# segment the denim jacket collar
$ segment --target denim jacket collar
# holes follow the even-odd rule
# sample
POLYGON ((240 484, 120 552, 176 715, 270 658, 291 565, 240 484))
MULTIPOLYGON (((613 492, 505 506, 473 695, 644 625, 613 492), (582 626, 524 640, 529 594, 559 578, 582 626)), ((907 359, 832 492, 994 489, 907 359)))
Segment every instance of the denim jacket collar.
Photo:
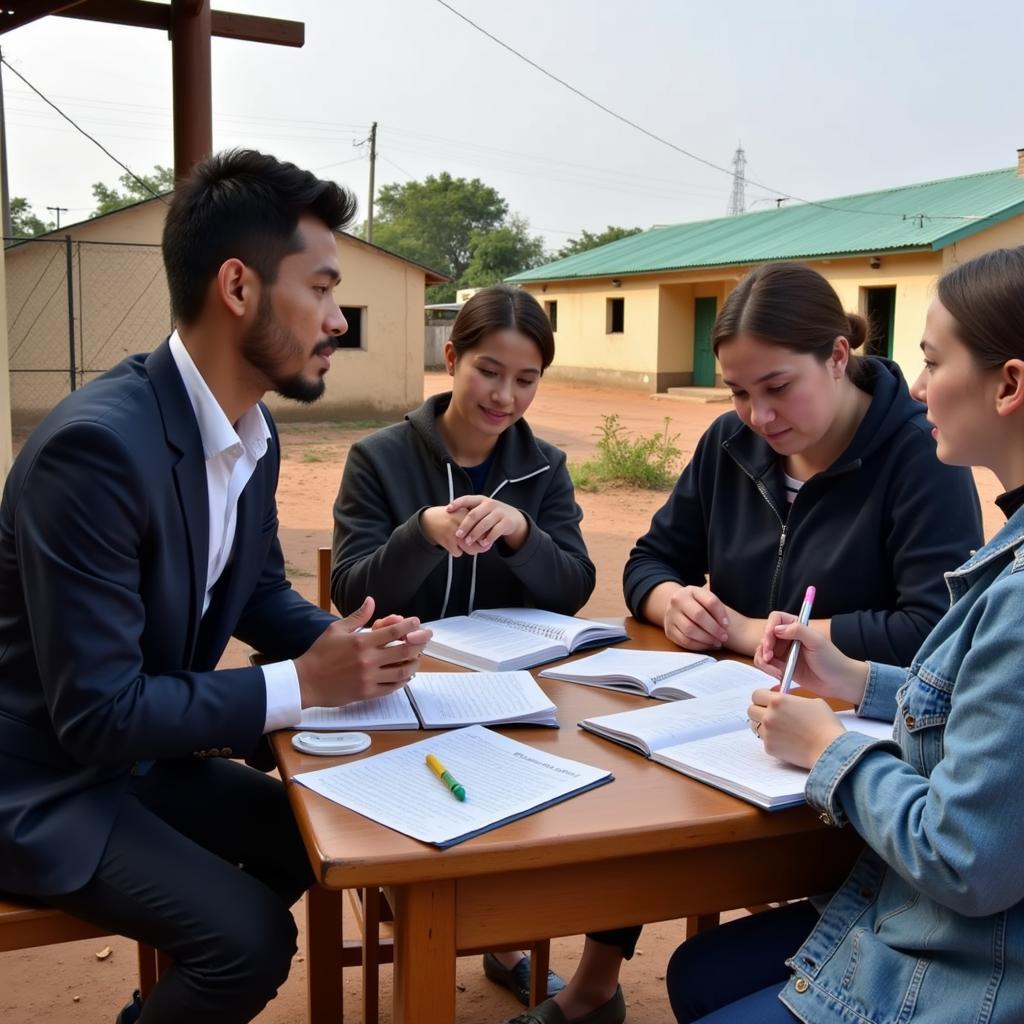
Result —
POLYGON ((1009 519, 993 538, 957 569, 944 574, 953 602, 960 598, 990 566, 994 561, 1004 558, 1008 551, 1014 551, 1013 572, 1024 570, 1024 506, 1009 519))

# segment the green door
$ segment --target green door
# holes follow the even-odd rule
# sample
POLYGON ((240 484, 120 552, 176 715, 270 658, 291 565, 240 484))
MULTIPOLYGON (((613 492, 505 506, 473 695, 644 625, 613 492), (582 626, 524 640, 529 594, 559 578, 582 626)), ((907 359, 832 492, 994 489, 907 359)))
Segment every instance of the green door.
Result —
POLYGON ((716 298, 695 298, 694 323, 694 343, 693 386, 710 387, 715 385, 715 359, 711 345, 711 335, 716 316, 716 298))

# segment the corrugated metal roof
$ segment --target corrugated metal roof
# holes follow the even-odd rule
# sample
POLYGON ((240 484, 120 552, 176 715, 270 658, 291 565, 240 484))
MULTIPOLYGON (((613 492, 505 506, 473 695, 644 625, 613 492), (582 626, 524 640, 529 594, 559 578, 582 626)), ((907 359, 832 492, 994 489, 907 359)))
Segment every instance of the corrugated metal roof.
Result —
POLYGON ((802 259, 903 250, 936 250, 1024 211, 1024 181, 1015 168, 1005 169, 717 219, 657 228, 509 277, 515 283, 628 274, 753 263, 784 259, 802 259))

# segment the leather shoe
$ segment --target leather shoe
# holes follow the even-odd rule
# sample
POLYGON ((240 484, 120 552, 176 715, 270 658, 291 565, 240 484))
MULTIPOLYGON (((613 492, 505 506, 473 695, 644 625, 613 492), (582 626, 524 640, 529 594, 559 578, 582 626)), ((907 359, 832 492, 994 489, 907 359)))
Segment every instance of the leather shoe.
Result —
MULTIPOLYGON (((530 1006, 530 985, 531 961, 528 955, 522 956, 512 968, 505 967, 493 953, 485 953, 483 957, 483 967, 486 977, 492 981, 509 989, 524 1006, 530 1006)), ((554 972, 549 970, 547 977, 547 996, 551 997, 565 987, 565 981, 554 972)))
POLYGON ((548 999, 533 1008, 506 1022, 506 1024, 624 1024, 626 1017, 626 1008, 621 986, 617 986, 615 994, 605 1003, 581 1017, 568 1020, 557 1003, 553 999, 548 999))
POLYGON ((137 989, 133 994, 131 1002, 122 1009, 116 1019, 115 1024, 135 1024, 141 1015, 142 1009, 142 1002, 140 997, 140 993, 137 989))

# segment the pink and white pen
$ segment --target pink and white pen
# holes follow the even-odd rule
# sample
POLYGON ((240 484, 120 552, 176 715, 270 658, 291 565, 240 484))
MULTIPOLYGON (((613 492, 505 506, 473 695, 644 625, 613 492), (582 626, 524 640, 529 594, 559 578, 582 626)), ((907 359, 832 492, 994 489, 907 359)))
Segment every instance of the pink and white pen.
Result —
MULTIPOLYGON (((787 693, 790 688, 796 668, 801 645, 798 640, 794 640, 791 644, 781 682, 781 693, 787 693)), ((816 591, 814 586, 809 586, 806 591, 799 615, 799 623, 805 626, 809 623, 816 591)))

